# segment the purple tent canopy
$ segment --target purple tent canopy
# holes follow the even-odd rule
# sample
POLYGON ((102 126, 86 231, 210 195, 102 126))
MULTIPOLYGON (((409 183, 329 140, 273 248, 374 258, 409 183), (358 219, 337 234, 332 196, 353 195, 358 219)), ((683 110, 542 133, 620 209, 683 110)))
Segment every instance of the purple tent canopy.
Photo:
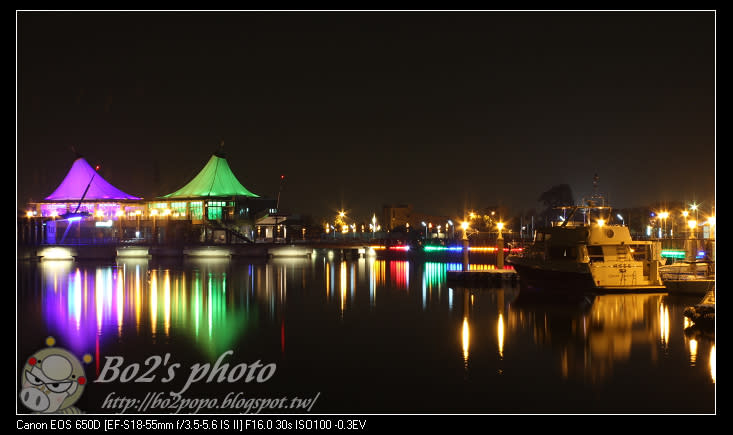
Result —
POLYGON ((84 158, 78 157, 74 162, 67 175, 55 191, 45 199, 48 200, 81 200, 88 185, 89 189, 84 197, 84 200, 139 200, 140 198, 125 193, 113 186, 99 175, 88 163, 84 158))

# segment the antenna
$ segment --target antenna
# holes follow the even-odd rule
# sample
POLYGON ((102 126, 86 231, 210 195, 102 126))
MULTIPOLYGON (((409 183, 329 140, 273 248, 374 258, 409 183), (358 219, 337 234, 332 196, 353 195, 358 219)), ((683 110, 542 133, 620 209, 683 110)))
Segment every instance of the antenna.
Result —
POLYGON ((277 196, 276 208, 279 212, 279 207, 280 195, 282 191, 282 186, 283 188, 285 176, 283 175, 280 176, 280 181, 279 190, 277 196))

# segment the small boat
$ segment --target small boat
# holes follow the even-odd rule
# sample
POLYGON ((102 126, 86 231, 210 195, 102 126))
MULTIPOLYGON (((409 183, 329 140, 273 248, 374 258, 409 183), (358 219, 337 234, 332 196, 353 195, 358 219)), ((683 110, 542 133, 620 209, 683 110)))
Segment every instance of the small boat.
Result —
POLYGON ((683 314, 697 326, 702 327, 714 327, 715 323, 715 289, 707 292, 701 301, 701 302, 692 307, 688 307, 684 310, 683 314))
POLYGON ((667 289, 670 294, 696 294, 703 295, 714 288, 715 284, 715 266, 713 262, 709 261, 682 261, 660 267, 660 275, 667 289))

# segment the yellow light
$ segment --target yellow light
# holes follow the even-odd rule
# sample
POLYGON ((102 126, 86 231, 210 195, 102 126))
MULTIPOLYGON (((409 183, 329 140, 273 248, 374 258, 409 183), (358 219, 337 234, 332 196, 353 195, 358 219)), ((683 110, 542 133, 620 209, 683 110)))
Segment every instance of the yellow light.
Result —
POLYGON ((153 216, 157 216, 158 214, 158 210, 156 209, 154 209, 150 211, 150 215, 153 216))
POLYGON ((101 210, 97 210, 95 214, 97 218, 98 217, 102 217, 104 216, 104 212, 101 210))
POLYGON ((134 213, 134 214, 139 216, 140 214, 141 216, 142 212, 141 210, 136 210, 134 213))
POLYGON ((470 224, 466 221, 464 221, 461 225, 461 226, 464 231, 468 229, 469 225, 470 224))
POLYGON ((605 224, 605 220, 603 219, 598 219, 597 222, 597 224, 599 227, 603 227, 605 224))
POLYGON ((716 353, 715 344, 713 344, 710 353, 710 358, 709 362, 710 372, 713 383, 717 382, 716 381, 716 353))
POLYGON ((31 211, 27 211, 26 216, 27 217, 29 218, 33 216, 33 212, 31 211))
POLYGON ((698 205, 697 204, 693 204, 690 206, 691 210, 696 211, 697 211, 698 207, 698 205))
POLYGON ((685 217, 686 218, 689 214, 690 213, 686 210, 685 209, 682 213, 683 217, 685 217))
POLYGON ((689 220, 688 223, 688 225, 691 230, 696 228, 697 224, 697 221, 695 220, 689 220))
POLYGON ((498 230, 501 231, 502 231, 504 225, 503 222, 498 222, 497 225, 498 230))
POLYGON ((468 321, 467 317, 463 317, 462 334, 462 348, 463 352, 464 364, 467 364, 469 353, 469 347, 470 333, 468 321))
POLYGON ((343 211, 339 211, 338 215, 342 218, 345 217, 345 212, 343 211))
POLYGON ((694 339, 690 339, 689 343, 690 359, 690 363, 693 367, 695 365, 697 357, 698 342, 694 339))
POLYGON ((58 212, 54 210, 55 211, 51 212, 50 216, 52 217, 56 217, 58 216, 58 212))
POLYGON ((116 216, 119 217, 123 216, 124 214, 123 210, 119 209, 116 213, 116 216))
POLYGON ((171 210, 167 208, 163 210, 163 215, 167 215, 166 216, 171 214, 171 210))
POLYGON ((474 219, 476 215, 475 214, 474 212, 470 212, 469 217, 471 218, 469 219, 474 219))
POLYGON ((498 349, 500 357, 503 358, 504 342, 504 334, 505 336, 504 327, 504 323, 503 316, 500 312, 497 324, 498 349))
POLYGON ((666 211, 659 213, 659 217, 662 219, 667 219, 669 215, 670 214, 666 211))
POLYGON ((710 218, 709 216, 707 223, 711 226, 715 226, 715 221, 716 223, 715 216, 711 216, 710 218))

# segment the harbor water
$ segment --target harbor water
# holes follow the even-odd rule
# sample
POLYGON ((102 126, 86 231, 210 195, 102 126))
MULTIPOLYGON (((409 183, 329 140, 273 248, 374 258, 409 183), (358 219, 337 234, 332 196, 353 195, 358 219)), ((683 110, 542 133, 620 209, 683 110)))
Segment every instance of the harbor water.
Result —
MULTIPOLYGON (((501 413, 715 413, 715 334, 687 328, 683 309, 698 302, 696 297, 673 296, 661 293, 594 295, 529 292, 508 281, 498 288, 459 288, 446 280, 446 273, 461 264, 368 258, 344 260, 322 253, 311 258, 252 261, 221 259, 175 260, 124 259, 115 262, 19 261, 17 265, 17 363, 21 368, 32 354, 52 342, 83 360, 88 384, 75 406, 86 413, 121 413, 122 397, 139 401, 125 413, 140 411, 137 406, 157 393, 157 403, 141 410, 146 413, 250 413, 245 398, 302 398, 309 407, 262 409, 262 413, 309 412, 313 414, 436 413, 496 414, 501 413), (169 406, 183 401, 162 402, 173 392, 207 405, 203 408, 169 406)), ((18 399, 18 412, 29 412, 18 399)))

